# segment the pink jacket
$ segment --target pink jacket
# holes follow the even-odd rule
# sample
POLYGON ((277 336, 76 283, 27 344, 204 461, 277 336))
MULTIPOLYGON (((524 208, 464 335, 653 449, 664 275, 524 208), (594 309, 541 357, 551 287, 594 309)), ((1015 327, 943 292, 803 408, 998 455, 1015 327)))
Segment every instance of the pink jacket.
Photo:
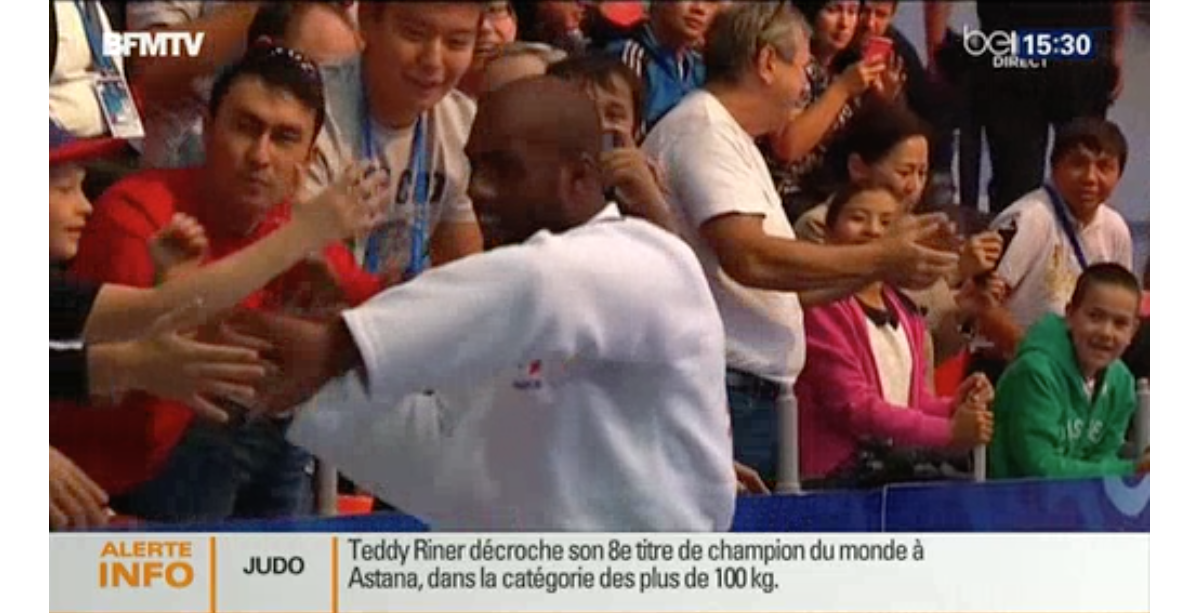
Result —
POLYGON ((951 441, 950 415, 953 411, 953 398, 938 398, 927 389, 925 352, 926 330, 922 318, 911 305, 890 289, 885 289, 885 297, 898 315, 913 354, 908 407, 896 407, 885 400, 868 334, 868 322, 861 306, 853 296, 829 304, 805 309, 805 333, 807 341, 806 366, 795 386, 800 418, 800 471, 804 478, 821 478, 854 455, 859 440, 866 438, 891 438, 897 445, 931 448, 946 447, 951 441))

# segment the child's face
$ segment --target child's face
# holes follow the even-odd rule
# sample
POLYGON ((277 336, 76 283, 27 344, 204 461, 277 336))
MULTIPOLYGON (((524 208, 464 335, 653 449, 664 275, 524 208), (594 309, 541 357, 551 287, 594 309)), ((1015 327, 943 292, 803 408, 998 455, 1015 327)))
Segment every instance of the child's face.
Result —
POLYGON ((83 192, 83 180, 86 172, 82 168, 74 163, 50 168, 49 208, 50 212, 50 230, 49 234, 50 258, 52 262, 69 260, 74 257, 78 249, 78 243, 92 210, 91 204, 83 192))
POLYGON ((1067 310, 1067 323, 1078 362, 1083 372, 1090 376, 1111 364, 1125 352, 1137 330, 1139 306, 1136 293, 1115 284, 1097 283, 1089 287, 1079 304, 1069 306, 1067 310))
POLYGON ((1052 171, 1054 183, 1076 218, 1089 218, 1104 203, 1110 198, 1121 176, 1119 159, 1113 154, 1094 151, 1080 147, 1072 150, 1054 164, 1052 171))
POLYGON ((892 221, 902 214, 901 205, 891 191, 882 188, 864 191, 857 194, 848 201, 829 230, 830 241, 837 244, 855 245, 869 243, 883 237, 892 221))
POLYGON ((632 90, 629 85, 620 79, 615 79, 610 83, 600 86, 588 86, 588 94, 593 100, 601 119, 602 127, 605 132, 619 133, 624 142, 633 143, 636 128, 634 102, 632 90))

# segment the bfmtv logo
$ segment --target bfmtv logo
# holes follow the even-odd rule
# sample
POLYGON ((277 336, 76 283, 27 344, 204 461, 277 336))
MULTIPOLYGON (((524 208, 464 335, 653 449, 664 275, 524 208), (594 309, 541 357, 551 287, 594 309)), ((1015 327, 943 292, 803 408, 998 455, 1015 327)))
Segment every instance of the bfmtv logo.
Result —
POLYGON ((1045 67, 1046 63, 1044 59, 1027 59, 1019 56, 1019 34, 1012 30, 987 32, 964 25, 963 30, 963 47, 967 54, 973 57, 992 57, 992 68, 1015 68, 1028 69, 1045 67))
POLYGON ((199 57, 205 36, 204 32, 105 32, 102 41, 102 53, 109 57, 130 57, 135 52, 140 57, 199 57))

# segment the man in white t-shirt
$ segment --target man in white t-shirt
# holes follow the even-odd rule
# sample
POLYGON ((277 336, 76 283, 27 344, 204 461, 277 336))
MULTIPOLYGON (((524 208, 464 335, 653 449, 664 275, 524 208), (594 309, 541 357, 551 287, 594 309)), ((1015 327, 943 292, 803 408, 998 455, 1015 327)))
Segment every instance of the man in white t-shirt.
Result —
POLYGON ((484 95, 467 151, 472 163, 471 194, 490 251, 441 267, 383 293, 330 326, 271 317, 260 331, 276 343, 285 379, 268 385, 289 395, 264 399, 272 410, 294 405, 331 377, 341 375, 300 412, 289 436, 380 496, 444 530, 715 531, 731 527, 736 489, 724 385, 724 335, 719 314, 694 252, 677 237, 643 220, 622 217, 615 204, 605 204, 600 167, 602 131, 591 100, 578 88, 553 78, 533 77, 484 95))
POLYGON ((1132 270, 1132 238, 1129 228, 1119 213, 1107 204, 1115 190, 1125 166, 1128 154, 1127 142, 1119 127, 1109 120, 1082 117, 1057 130, 1051 154, 1051 175, 1047 184, 1017 200, 997 216, 991 227, 1012 236, 996 271, 1006 290, 1002 304, 986 310, 978 323, 993 331, 1001 331, 1002 347, 977 348, 972 367, 996 379, 1026 330, 1047 314, 1063 315, 1079 276, 1088 265, 1107 262, 1118 263, 1132 270))
POLYGON ((719 13, 710 29, 705 58, 709 78, 705 88, 688 96, 660 121, 644 142, 645 153, 663 163, 667 185, 685 237, 699 255, 722 315, 727 333, 728 386, 737 460, 755 469, 770 483, 777 468, 778 425, 774 405, 782 391, 793 384, 804 364, 804 338, 800 294, 808 304, 840 298, 881 277, 901 286, 927 285, 957 266, 957 255, 918 243, 947 233, 945 217, 927 216, 897 224, 886 240, 858 246, 826 246, 797 241, 755 139, 782 128, 803 97, 807 83, 804 69, 809 61, 808 25, 790 4, 743 3, 719 13))
POLYGON ((381 273, 395 281, 413 277, 429 266, 441 264, 480 250, 481 237, 466 191, 469 171, 464 151, 475 110, 474 102, 454 88, 472 63, 474 43, 486 2, 445 2, 441 3, 365 3, 359 7, 359 23, 365 46, 363 53, 347 62, 323 68, 327 105, 327 122, 318 140, 308 180, 308 192, 315 193, 335 179, 343 169, 359 159, 376 158, 390 174, 391 205, 385 213, 384 224, 354 246, 360 262, 371 272, 381 273))

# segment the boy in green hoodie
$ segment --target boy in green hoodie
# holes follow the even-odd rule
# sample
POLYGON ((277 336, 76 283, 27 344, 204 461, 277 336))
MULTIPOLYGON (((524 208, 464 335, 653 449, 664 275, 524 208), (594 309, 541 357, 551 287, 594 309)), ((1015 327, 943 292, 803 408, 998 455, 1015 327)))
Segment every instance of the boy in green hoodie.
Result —
MULTIPOLYGON (((1079 278, 1065 316, 1049 315, 1030 328, 1016 358, 1001 378, 995 396, 995 433, 989 456, 989 469, 991 478, 1023 478, 1027 477, 1076 478, 1133 474, 1138 465, 1118 456, 1137 403, 1133 377, 1120 358, 1137 330, 1141 289, 1135 276, 1119 264, 1106 263, 1089 266, 1079 278)), ((1148 470, 1148 457, 1144 459, 1139 468, 1148 470)))

